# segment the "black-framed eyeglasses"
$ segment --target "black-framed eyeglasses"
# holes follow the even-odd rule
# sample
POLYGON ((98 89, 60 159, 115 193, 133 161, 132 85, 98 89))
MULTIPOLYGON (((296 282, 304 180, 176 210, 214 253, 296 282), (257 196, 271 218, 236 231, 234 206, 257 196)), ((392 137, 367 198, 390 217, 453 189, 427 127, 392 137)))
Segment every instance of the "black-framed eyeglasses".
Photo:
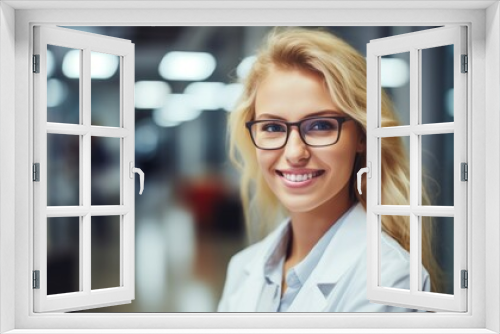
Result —
POLYGON ((300 137, 307 146, 318 147, 334 145, 340 137, 341 130, 343 123, 353 119, 349 117, 332 116, 330 117, 316 117, 308 118, 295 122, 289 122, 281 120, 258 120, 250 121, 245 123, 254 144, 258 148, 264 150, 274 150, 283 148, 286 144, 288 140, 290 132, 292 126, 298 126, 300 137))

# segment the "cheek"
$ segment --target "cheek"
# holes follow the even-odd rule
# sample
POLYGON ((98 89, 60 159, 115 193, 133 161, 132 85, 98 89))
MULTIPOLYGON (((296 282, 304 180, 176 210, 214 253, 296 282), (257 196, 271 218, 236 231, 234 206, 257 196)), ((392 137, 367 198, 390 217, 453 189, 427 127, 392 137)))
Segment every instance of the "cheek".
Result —
POLYGON ((342 148, 338 147, 339 149, 332 152, 327 157, 323 157, 324 163, 328 165, 332 168, 333 176, 335 177, 346 176, 350 177, 351 171, 352 173, 353 163, 355 158, 356 152, 355 148, 351 147, 351 145, 346 145, 348 146, 342 148))
POLYGON ((275 164, 277 158, 277 154, 273 151, 257 150, 256 153, 257 162, 260 169, 265 178, 270 171, 271 171, 271 167, 275 164))

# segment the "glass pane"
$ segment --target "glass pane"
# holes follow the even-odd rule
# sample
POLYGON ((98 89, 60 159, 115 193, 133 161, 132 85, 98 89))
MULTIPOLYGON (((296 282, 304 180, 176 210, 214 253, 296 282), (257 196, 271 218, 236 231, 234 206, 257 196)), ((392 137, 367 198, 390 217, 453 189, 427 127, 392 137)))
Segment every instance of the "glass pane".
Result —
POLYGON ((81 50, 73 49, 51 45, 47 45, 47 122, 80 124, 80 68, 81 50))
POLYGON ((120 205, 120 150, 121 138, 91 137, 91 171, 92 175, 91 188, 91 205, 120 205))
POLYGON ((91 221, 91 289, 100 289, 120 286, 120 216, 92 216, 91 221))
POLYGON ((80 205, 79 194, 79 187, 80 177, 79 179, 80 140, 79 136, 73 135, 51 134, 47 134, 47 206, 76 206, 80 205))
POLYGON ((422 191, 422 205, 429 205, 450 206, 454 206, 454 172, 453 168, 454 162, 454 134, 437 134, 435 135, 425 135, 421 136, 422 154, 422 183, 426 191, 422 191))
POLYGON ((80 217, 58 217, 56 218, 47 218, 47 293, 48 295, 80 291, 79 280, 79 262, 80 238, 79 234, 80 226, 80 217))
POLYGON ((380 138, 382 151, 380 163, 381 163, 381 188, 382 205, 410 205, 410 176, 409 155, 410 143, 409 136, 405 136, 403 137, 396 137, 380 138), (393 194, 393 191, 385 193, 384 188, 385 185, 394 186, 393 180, 395 175, 404 175, 406 180, 401 180, 399 186, 401 191, 404 195, 393 196, 389 197, 389 193, 393 194), (391 152, 391 155, 386 154, 386 152, 391 152))
POLYGON ((410 121, 410 65, 410 52, 405 52, 403 53, 395 54, 381 57, 381 68, 380 73, 381 87, 387 94, 392 103, 395 115, 399 121, 389 123, 381 117, 382 127, 404 125, 409 125, 410 121))
POLYGON ((91 115, 91 125, 120 127, 120 122, 120 60, 118 56, 96 52, 91 52, 91 115))
POLYGON ((410 286, 410 217, 408 216, 380 216, 382 220, 382 231, 387 233, 381 233, 380 246, 380 286, 394 288, 409 290, 410 286))
POLYGON ((454 63, 454 54, 453 45, 439 47, 421 50, 421 66, 422 112, 421 118, 422 124, 431 123, 450 122, 454 122, 454 73, 453 69, 454 63))
POLYGON ((422 217, 422 261, 424 266, 431 275, 431 291, 433 292, 454 295, 454 290, 453 284, 454 278, 454 219, 451 217, 422 217))

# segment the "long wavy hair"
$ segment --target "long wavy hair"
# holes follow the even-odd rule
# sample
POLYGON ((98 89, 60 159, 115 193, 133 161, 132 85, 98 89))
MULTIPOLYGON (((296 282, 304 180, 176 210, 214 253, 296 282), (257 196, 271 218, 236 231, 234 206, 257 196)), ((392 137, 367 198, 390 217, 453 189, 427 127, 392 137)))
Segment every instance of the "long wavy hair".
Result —
MULTIPOLYGON (((229 114, 228 126, 230 159, 241 173, 240 191, 247 229, 254 238, 263 236, 271 230, 281 218, 287 215, 287 211, 268 186, 262 174, 256 159, 256 150, 249 135, 245 130, 245 122, 252 120, 255 115, 255 98, 259 84, 274 68, 287 69, 296 69, 313 72, 323 78, 331 98, 345 114, 354 119, 362 134, 366 137, 367 114, 366 109, 366 62, 363 56, 346 42, 327 31, 298 28, 276 28, 269 33, 267 40, 259 51, 250 72, 243 82, 244 89, 234 111, 229 114)), ((400 137, 391 137, 382 139, 381 170, 382 204, 401 205, 409 205, 410 189, 408 157, 400 137)), ((431 244, 433 225, 429 217, 422 217, 422 263, 430 274, 432 291, 442 292, 444 275, 435 258, 431 249, 431 244)), ((410 247, 410 231, 409 216, 385 216, 381 217, 382 229, 408 251, 410 247)), ((366 150, 357 154, 349 183, 351 199, 361 202, 366 211, 366 180, 362 180, 363 195, 358 194, 356 172, 366 166, 366 150)), ((381 123, 382 127, 395 126, 400 124, 390 100, 386 93, 382 91, 381 102, 381 123)), ((428 204, 428 197, 424 187, 422 191, 422 204, 428 204)))

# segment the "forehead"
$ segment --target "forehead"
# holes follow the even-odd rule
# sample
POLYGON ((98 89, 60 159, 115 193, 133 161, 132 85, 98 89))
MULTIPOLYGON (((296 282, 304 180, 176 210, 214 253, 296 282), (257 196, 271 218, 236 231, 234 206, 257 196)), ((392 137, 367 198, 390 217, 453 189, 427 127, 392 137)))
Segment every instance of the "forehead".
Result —
POLYGON ((274 68, 270 72, 260 83, 257 89, 255 104, 255 118, 262 118, 269 115, 287 119, 299 119, 318 112, 328 110, 335 112, 340 112, 331 97, 324 80, 320 75, 313 72, 297 69, 286 69, 274 68))

